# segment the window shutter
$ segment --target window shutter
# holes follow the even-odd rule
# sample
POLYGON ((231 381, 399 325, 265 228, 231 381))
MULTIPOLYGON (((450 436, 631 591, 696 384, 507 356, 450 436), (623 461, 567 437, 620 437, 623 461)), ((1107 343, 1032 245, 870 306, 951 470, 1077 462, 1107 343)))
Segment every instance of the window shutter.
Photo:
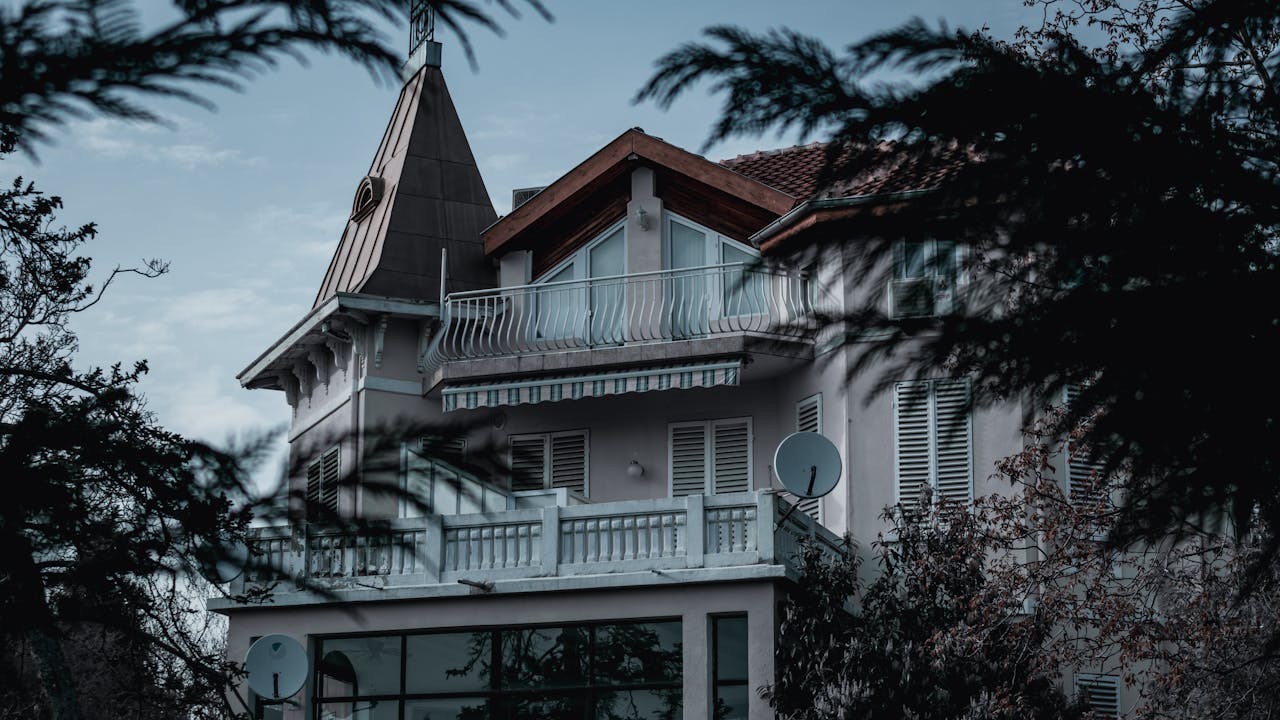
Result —
POLYGON ((1078 697, 1096 717, 1111 719, 1119 718, 1120 714, 1119 689, 1119 677, 1112 675, 1077 674, 1075 678, 1076 693, 1078 697))
POLYGON ((930 457, 929 382, 902 382, 895 385, 895 406, 896 478, 898 501, 904 508, 910 509, 918 506, 924 489, 930 485, 931 466, 930 457))
POLYGON ((513 491, 539 490, 544 488, 547 467, 546 435, 526 435, 509 437, 510 459, 513 491))
MULTIPOLYGON (((821 415, 821 394, 819 393, 799 401, 796 406, 796 432, 822 432, 821 415)), ((813 518, 820 521, 821 507, 821 498, 814 498, 800 499, 789 493, 784 493, 784 497, 790 502, 797 505, 797 509, 813 518)))
POLYGON ((707 464, 706 439, 706 423, 696 423, 694 424, 672 424, 669 428, 671 495, 675 497, 706 493, 707 464))
MULTIPOLYGON (((1072 503, 1078 507, 1093 507, 1102 499, 1104 492, 1101 463, 1096 462, 1073 443, 1069 441, 1066 461, 1067 493, 1072 503)), ((1078 402, 1081 387, 1077 385, 1067 385, 1064 391, 1065 405, 1070 406, 1078 402)))
POLYGON ((713 492, 717 494, 751 491, 751 426, 749 418, 717 421, 712 422, 713 432, 713 492))
POLYGON ((588 450, 587 435, 585 431, 576 431, 572 432, 555 433, 550 436, 551 455, 550 462, 550 472, 551 488, 566 488, 585 495, 587 491, 588 460, 587 456, 588 450))
POLYGON ((322 476, 320 496, 320 503, 332 513, 336 514, 338 510, 338 496, 341 467, 341 458, 340 447, 336 446, 325 452, 322 458, 322 476))
POLYGON ((967 380, 938 380, 932 382, 936 414, 936 482, 937 494, 942 498, 956 502, 969 502, 972 498, 971 417, 969 405, 969 388, 967 380))
POLYGON ((319 514, 321 492, 322 470, 321 458, 317 458, 308 464, 306 474, 306 511, 309 519, 315 519, 319 514))

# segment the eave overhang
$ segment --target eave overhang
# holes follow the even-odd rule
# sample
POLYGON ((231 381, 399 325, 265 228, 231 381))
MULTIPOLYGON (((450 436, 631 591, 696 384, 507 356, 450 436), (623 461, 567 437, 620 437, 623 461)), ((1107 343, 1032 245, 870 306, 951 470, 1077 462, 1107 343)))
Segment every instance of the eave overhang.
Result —
POLYGON ((935 192, 934 188, 920 190, 833 198, 816 198, 803 202, 751 236, 750 241, 759 247, 763 255, 776 255, 794 246, 799 237, 804 236, 809 241, 819 241, 835 233, 843 233, 850 224, 871 217, 879 217, 900 212, 921 198, 935 192))
POLYGON ((783 215, 795 205, 796 198, 695 154, 686 151, 634 128, 625 132, 523 204, 482 232, 485 254, 491 256, 518 249, 527 249, 537 239, 539 227, 555 221, 567 208, 571 208, 639 164, 648 164, 666 172, 673 172, 711 189, 725 193, 772 216, 783 215))
MULTIPOLYGON (((420 320, 440 318, 440 307, 437 301, 422 301, 363 294, 338 292, 314 308, 280 338, 236 376, 243 388, 285 389, 278 378, 292 370, 293 364, 305 358, 310 348, 335 339, 336 324, 351 329, 367 327, 383 317, 402 318, 420 320)), ((348 332, 349 337, 341 342, 352 342, 355 338, 348 332)))

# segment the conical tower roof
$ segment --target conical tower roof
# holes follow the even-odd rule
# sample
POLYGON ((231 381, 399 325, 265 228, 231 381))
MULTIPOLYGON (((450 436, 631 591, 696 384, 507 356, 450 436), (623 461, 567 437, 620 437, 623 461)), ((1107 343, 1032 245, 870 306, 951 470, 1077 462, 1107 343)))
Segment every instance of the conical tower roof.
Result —
POLYGON ((405 83, 368 174, 359 184, 350 217, 315 300, 313 308, 340 291, 416 299, 435 299, 440 295, 441 249, 448 252, 447 284, 450 291, 494 286, 493 272, 484 257, 480 232, 497 219, 438 63, 427 63, 405 83))

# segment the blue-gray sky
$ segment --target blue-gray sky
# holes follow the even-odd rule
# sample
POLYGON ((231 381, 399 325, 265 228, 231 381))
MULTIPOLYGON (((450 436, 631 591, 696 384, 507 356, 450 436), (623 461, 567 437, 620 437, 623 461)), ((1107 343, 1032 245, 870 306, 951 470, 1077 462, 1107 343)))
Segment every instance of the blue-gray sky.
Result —
MULTIPOLYGON (((173 129, 101 119, 76 122, 55 133, 56 145, 41 148, 38 165, 18 155, 3 161, 8 176, 22 174, 65 200, 64 223, 98 222, 101 233, 88 247, 99 275, 153 256, 172 261, 171 273, 154 281, 123 276, 102 303, 77 321, 84 365, 148 359, 152 370, 141 386, 160 421, 176 431, 217 442, 244 430, 280 426, 289 416, 282 392, 241 390, 234 376, 308 310, 342 230, 358 180, 366 173, 399 89, 376 84, 364 70, 340 58, 317 54, 305 68, 287 60, 276 71, 251 82, 245 92, 210 91, 217 112, 181 104, 153 104, 171 120, 173 129)), ((756 31, 783 25, 821 38, 837 47, 916 17, 972 29, 985 24, 1002 35, 1035 18, 1018 0, 831 0, 784 3, 771 0, 659 0, 624 2, 597 0, 544 0, 556 19, 548 24, 529 11, 519 20, 499 16, 507 35, 500 38, 477 28, 470 32, 480 66, 473 73, 454 38, 442 31, 444 74, 498 214, 509 210, 511 188, 547 184, 633 125, 693 151, 701 147, 721 101, 699 90, 682 99, 668 112, 630 102, 660 56, 714 24, 737 24, 756 31)), ((707 153, 712 160, 810 139, 772 136, 721 143, 707 153)))

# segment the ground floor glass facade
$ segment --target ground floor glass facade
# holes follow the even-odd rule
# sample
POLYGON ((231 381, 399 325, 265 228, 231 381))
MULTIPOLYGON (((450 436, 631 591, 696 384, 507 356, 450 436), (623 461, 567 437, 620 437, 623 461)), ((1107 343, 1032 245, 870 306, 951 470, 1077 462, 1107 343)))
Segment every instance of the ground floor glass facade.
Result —
POLYGON ((317 641, 313 703, 316 720, 517 720, 552 717, 591 720, 674 720, 681 717, 683 656, 681 621, 668 620, 486 629, 460 632, 426 632, 321 638, 317 641))

